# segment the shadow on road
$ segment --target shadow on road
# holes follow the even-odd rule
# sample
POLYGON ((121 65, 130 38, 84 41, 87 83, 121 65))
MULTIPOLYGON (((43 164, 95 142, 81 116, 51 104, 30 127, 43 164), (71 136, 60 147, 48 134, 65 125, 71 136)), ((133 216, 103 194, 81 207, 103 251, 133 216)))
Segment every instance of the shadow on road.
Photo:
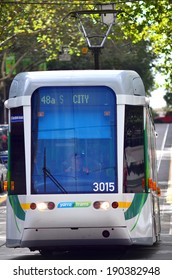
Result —
POLYGON ((155 252, 161 244, 160 243, 153 246, 127 246, 112 246, 109 248, 97 247, 99 248, 92 248, 86 249, 79 247, 77 249, 68 251, 54 252, 52 254, 42 255, 39 252, 32 255, 25 255, 18 257, 18 256, 13 258, 13 260, 124 260, 128 259, 126 260, 154 259, 161 259, 159 255, 156 256, 155 252))

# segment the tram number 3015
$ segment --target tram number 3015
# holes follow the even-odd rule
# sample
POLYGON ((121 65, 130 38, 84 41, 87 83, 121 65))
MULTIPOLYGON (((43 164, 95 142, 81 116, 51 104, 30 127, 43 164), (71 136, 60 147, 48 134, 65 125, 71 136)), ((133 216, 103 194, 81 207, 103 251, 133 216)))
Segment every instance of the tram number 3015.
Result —
POLYGON ((114 192, 115 190, 115 186, 114 182, 94 182, 93 185, 93 191, 96 192, 114 192))

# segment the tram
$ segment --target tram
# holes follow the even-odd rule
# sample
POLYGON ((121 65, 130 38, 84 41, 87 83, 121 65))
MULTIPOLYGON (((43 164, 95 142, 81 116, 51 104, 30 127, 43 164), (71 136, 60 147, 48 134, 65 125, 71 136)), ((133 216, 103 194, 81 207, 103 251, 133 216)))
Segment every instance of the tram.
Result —
POLYGON ((9 134, 8 179, 6 184, 8 196, 7 201, 7 236, 6 241, 7 247, 27 247, 31 250, 39 250, 43 253, 52 250, 74 246, 104 246, 120 244, 125 245, 152 245, 160 239, 160 226, 159 191, 157 184, 156 149, 156 135, 150 112, 148 99, 145 95, 144 85, 140 77, 135 71, 101 70, 25 72, 18 74, 12 82, 9 94, 9 99, 4 103, 9 113, 9 134))

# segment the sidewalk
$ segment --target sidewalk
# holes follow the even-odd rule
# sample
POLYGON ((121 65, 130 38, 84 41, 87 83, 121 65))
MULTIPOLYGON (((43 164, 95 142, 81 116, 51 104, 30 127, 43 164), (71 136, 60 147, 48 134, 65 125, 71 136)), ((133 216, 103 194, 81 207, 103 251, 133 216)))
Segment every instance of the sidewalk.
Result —
POLYGON ((5 193, 1 193, 0 196, 0 206, 5 204, 3 203, 6 202, 7 194, 5 193))
POLYGON ((5 193, 0 193, 0 222, 1 220, 0 229, 0 255, 3 250, 1 250, 2 246, 4 248, 6 240, 6 202, 7 194, 5 193))

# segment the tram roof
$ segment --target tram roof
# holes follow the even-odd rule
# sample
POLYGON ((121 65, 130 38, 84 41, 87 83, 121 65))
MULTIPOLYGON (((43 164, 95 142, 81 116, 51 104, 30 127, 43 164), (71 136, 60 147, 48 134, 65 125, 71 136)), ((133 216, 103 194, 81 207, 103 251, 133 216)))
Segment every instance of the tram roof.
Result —
POLYGON ((26 72, 20 73, 15 76, 11 85, 9 94, 9 98, 27 95, 26 96, 32 95, 33 91, 40 87, 47 86, 107 86, 113 89, 116 94, 135 95, 141 96, 145 96, 145 91, 144 86, 142 80, 138 74, 134 71, 130 70, 63 70, 59 71, 48 71, 26 72))

